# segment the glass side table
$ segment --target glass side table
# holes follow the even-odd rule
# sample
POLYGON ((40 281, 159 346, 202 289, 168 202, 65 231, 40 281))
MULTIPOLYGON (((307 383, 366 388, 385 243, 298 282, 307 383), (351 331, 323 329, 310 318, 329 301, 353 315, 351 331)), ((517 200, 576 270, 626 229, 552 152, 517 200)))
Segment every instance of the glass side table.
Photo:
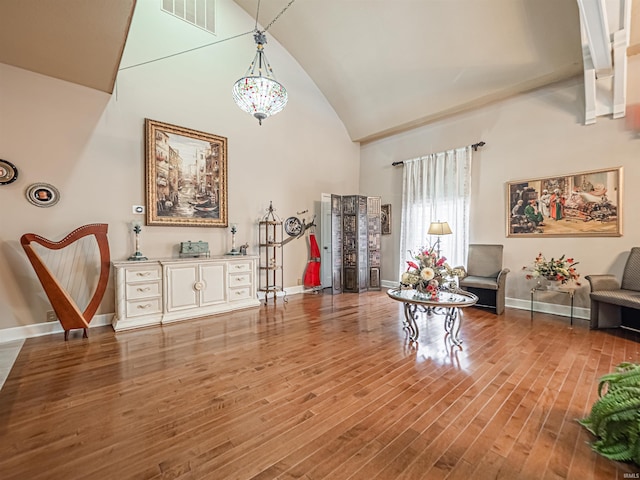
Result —
POLYGON ((577 288, 572 286, 561 286, 557 288, 550 288, 544 285, 538 284, 532 288, 530 292, 531 298, 531 304, 530 308, 531 316, 531 320, 533 320, 534 308, 534 297, 536 292, 544 292, 557 293, 569 295, 570 299, 570 324, 572 327, 573 323, 574 297, 577 288))

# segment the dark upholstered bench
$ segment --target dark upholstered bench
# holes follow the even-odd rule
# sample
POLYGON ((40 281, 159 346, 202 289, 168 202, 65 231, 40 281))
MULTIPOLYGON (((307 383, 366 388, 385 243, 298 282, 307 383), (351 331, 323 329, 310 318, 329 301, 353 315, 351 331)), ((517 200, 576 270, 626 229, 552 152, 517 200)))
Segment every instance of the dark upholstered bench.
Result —
POLYGON ((614 275, 591 275, 584 277, 589 281, 591 289, 590 297, 591 301, 590 327, 594 329, 619 327, 622 323, 622 313, 623 309, 639 310, 637 316, 640 317, 640 247, 633 247, 625 265, 621 284, 614 275))

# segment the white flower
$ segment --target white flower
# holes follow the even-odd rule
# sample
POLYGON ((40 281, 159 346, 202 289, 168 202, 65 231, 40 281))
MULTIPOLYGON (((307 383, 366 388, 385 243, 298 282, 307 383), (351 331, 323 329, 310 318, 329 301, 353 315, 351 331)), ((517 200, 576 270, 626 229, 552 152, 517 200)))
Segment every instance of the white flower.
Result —
POLYGON ((428 281, 434 278, 435 274, 434 270, 430 267, 426 267, 421 270, 420 275, 423 280, 428 281))
POLYGON ((406 285, 411 285, 416 284, 419 279, 419 277, 415 274, 408 272, 404 272, 401 278, 401 282, 406 285))

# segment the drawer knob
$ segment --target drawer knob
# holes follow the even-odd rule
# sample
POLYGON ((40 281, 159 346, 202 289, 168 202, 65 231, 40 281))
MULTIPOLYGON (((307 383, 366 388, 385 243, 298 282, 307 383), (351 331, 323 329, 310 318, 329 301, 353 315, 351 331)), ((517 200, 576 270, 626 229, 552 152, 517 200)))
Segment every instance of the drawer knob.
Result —
POLYGON ((145 272, 139 272, 135 275, 142 277, 145 277, 150 275, 152 273, 148 271, 145 272))
POLYGON ((140 309, 146 309, 151 307, 151 304, 146 304, 144 305, 138 305, 137 308, 140 309))
POLYGON ((196 282, 195 284, 194 282, 194 288, 197 292, 198 291, 202 290, 203 286, 204 285, 200 282, 196 282))
POLYGON ((145 292, 150 291, 150 287, 143 287, 145 288, 140 287, 136 289, 138 290, 136 291, 141 292, 145 292))

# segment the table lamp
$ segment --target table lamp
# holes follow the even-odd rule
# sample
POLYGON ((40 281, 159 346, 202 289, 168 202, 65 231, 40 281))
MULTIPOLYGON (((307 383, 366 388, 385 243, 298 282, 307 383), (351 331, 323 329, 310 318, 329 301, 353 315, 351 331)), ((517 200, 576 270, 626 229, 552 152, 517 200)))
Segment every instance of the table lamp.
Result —
POLYGON ((438 258, 440 258, 440 236, 443 235, 453 234, 447 222, 442 222, 438 220, 437 222, 431 222, 428 230, 428 234, 437 236, 437 240, 436 244, 437 254, 438 258))

